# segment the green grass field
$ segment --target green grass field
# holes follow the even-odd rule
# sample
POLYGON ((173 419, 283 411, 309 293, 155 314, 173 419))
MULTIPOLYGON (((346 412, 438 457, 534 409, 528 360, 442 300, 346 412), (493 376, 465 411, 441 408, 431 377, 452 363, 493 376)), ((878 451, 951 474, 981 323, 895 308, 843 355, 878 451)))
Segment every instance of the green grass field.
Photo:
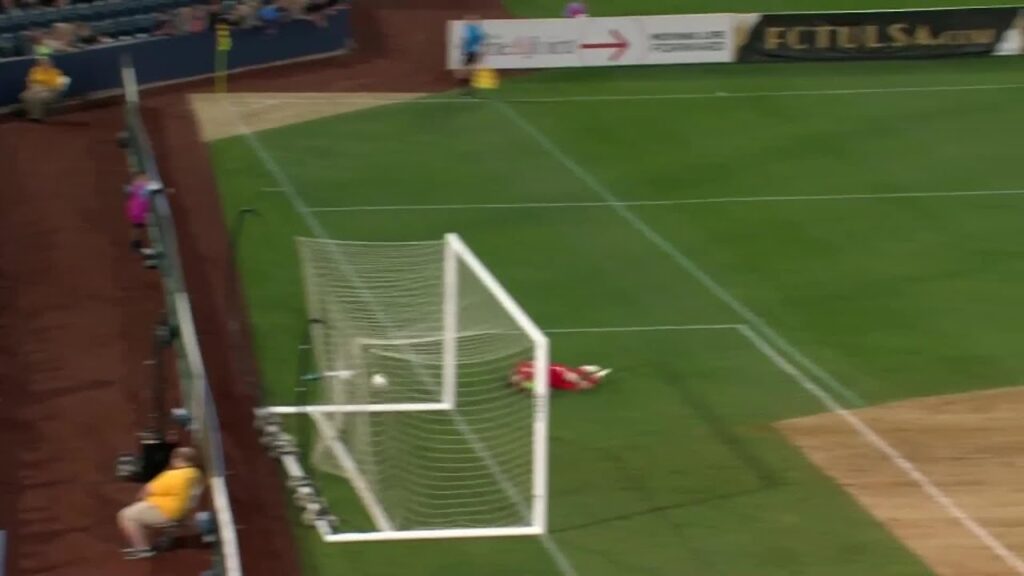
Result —
MULTIPOLYGON (((847 406, 1017 384, 1024 374, 1019 331, 1024 322, 1024 249, 1019 241, 1024 194, 937 195, 1021 190, 1022 60, 993 58, 962 61, 649 68, 547 72, 508 81, 493 101, 398 104, 215 142, 212 149, 227 218, 248 205, 263 213, 247 227, 239 257, 270 402, 292 402, 303 307, 293 236, 312 236, 301 209, 333 238, 359 240, 432 240, 459 231, 543 329, 751 324, 751 312, 793 346, 783 355, 847 406), (448 209, 324 210, 330 208, 451 205, 448 209), (739 310, 714 292, 719 288, 747 308, 739 310), (808 369, 799 359, 807 358, 833 378, 808 369), (621 99, 570 100, 597 95, 621 99)), ((604 387, 592 393, 556 395, 552 409, 551 538, 580 576, 653 575, 927 575, 924 565, 772 428, 773 422, 826 409, 735 329, 649 331, 552 332, 553 359, 569 363, 597 362, 617 369, 604 387)), ((563 575, 548 549, 536 538, 326 546, 310 529, 296 528, 310 573, 420 576, 563 575)), ((776 348, 781 344, 754 325, 776 348)))

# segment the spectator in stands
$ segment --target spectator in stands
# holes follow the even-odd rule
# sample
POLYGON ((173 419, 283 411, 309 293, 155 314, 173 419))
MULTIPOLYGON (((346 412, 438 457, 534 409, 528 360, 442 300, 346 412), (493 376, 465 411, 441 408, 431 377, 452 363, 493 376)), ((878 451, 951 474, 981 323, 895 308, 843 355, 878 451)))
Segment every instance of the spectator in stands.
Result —
POLYGON ((209 28, 212 12, 208 7, 200 5, 192 6, 191 17, 188 23, 187 33, 197 33, 205 31, 209 28))
POLYGON ((28 55, 39 57, 47 57, 51 55, 53 51, 48 42, 48 31, 35 29, 25 32, 25 40, 29 46, 28 55))
POLYGON ((236 6, 230 17, 232 23, 243 28, 253 28, 259 24, 259 18, 258 14, 261 6, 259 0, 241 0, 236 6))
POLYGON ((75 34, 74 46, 80 49, 89 47, 108 40, 95 34, 89 24, 83 22, 76 25, 75 34))
POLYGON ((70 79, 61 72, 52 62, 49 57, 37 57, 36 65, 32 67, 26 80, 26 90, 20 95, 25 108, 28 119, 39 122, 44 119, 48 107, 58 100, 70 83, 70 79))
POLYGON ((74 48, 75 38, 75 27, 67 23, 55 23, 44 37, 42 43, 49 48, 49 54, 58 53, 62 53, 70 51, 74 48))
POLYGON ((285 13, 284 9, 275 1, 264 6, 258 10, 258 16, 260 24, 268 27, 272 30, 281 22, 285 13))
POLYGON ((135 173, 131 183, 126 187, 125 214, 132 228, 132 235, 131 248, 145 257, 152 257, 152 251, 143 247, 143 241, 150 205, 150 199, 149 180, 145 173, 140 171, 135 173))
POLYGON ((152 557, 155 553, 150 545, 147 531, 163 524, 179 521, 187 515, 194 496, 201 488, 201 474, 197 466, 197 454, 193 448, 179 447, 172 452, 168 468, 148 483, 139 491, 136 502, 120 510, 117 515, 118 526, 131 546, 124 551, 126 559, 138 559, 152 557))
POLYGON ((586 5, 581 1, 571 1, 565 7, 563 15, 567 18, 572 18, 585 17, 588 15, 586 5))
POLYGON ((310 18, 318 25, 322 27, 327 27, 327 16, 334 11, 341 4, 340 0, 309 0, 306 6, 306 10, 310 18))

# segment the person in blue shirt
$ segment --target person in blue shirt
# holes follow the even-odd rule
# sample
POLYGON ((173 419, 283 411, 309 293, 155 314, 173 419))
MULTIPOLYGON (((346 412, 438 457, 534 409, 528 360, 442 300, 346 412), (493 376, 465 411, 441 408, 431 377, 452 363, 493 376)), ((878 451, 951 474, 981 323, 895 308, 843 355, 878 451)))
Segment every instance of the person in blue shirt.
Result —
POLYGON ((472 71, 480 61, 486 35, 481 24, 478 16, 470 15, 465 18, 465 23, 461 42, 462 68, 460 71, 460 79, 468 90, 470 86, 472 71))

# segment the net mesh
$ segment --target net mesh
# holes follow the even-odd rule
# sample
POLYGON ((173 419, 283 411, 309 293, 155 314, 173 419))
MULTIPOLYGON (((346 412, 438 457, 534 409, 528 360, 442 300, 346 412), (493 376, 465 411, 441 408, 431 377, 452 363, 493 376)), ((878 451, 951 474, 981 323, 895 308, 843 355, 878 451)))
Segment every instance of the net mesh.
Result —
POLYGON ((507 387, 508 376, 518 362, 532 358, 534 344, 474 273, 460 260, 447 288, 444 279, 444 242, 375 244, 300 239, 299 243, 314 352, 319 370, 326 374, 313 398, 319 404, 374 407, 400 406, 402 411, 359 411, 324 415, 331 436, 320 434, 313 444, 313 464, 321 470, 363 483, 368 492, 361 499, 395 530, 529 526, 533 447, 531 399, 507 387), (444 290, 456 290, 457 322, 446 344, 455 346, 455 355, 445 355, 444 290), (454 395, 445 395, 445 360, 454 358, 454 395), (346 466, 337 456, 338 445, 350 454, 354 466, 346 466))

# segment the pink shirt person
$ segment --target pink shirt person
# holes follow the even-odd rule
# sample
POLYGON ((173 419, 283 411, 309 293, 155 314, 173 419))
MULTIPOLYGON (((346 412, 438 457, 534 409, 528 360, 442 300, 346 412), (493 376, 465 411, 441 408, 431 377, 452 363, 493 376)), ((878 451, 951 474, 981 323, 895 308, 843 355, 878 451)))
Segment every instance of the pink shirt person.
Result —
POLYGON ((145 225, 150 203, 148 185, 148 181, 145 176, 140 174, 136 176, 128 188, 127 193, 128 196, 125 202, 125 215, 131 225, 138 227, 145 225))

